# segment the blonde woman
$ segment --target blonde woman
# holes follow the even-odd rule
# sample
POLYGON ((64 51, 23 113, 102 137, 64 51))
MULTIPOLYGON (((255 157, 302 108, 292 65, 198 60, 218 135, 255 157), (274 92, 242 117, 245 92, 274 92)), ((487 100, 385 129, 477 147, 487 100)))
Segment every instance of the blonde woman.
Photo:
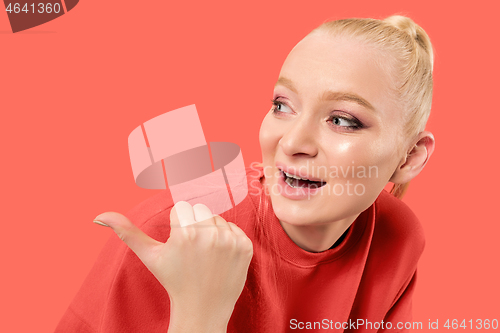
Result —
POLYGON ((180 202, 174 205, 164 192, 140 204, 126 216, 111 212, 98 215, 95 222, 112 228, 120 236, 109 241, 92 271, 58 326, 57 332, 282 332, 299 330, 372 331, 405 331, 411 328, 411 302, 416 280, 417 263, 424 247, 424 236, 417 218, 400 199, 410 181, 421 172, 434 150, 434 137, 424 129, 431 109, 433 53, 429 38, 410 18, 394 15, 384 20, 352 19, 325 22, 296 45, 285 60, 275 86, 270 110, 262 122, 260 139, 263 161, 261 165, 253 164, 247 173, 251 193, 236 208, 215 217, 206 206, 180 202), (391 195, 383 189, 389 181, 395 184, 391 195), (179 227, 182 222, 198 221, 186 227, 179 227))

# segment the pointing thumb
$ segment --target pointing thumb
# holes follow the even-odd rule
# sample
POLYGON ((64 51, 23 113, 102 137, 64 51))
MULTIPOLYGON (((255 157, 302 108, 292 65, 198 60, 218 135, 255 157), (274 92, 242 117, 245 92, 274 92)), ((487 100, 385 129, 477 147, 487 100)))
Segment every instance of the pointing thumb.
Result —
POLYGON ((138 228, 125 216, 119 213, 113 212, 106 212, 99 215, 94 219, 94 223, 112 228, 121 240, 125 242, 132 251, 136 253, 141 260, 149 267, 148 262, 151 258, 152 254, 151 250, 155 247, 164 244, 151 238, 138 228))
POLYGON ((130 227, 131 223, 128 219, 128 218, 123 215, 119 213, 113 212, 106 212, 97 216, 93 221, 94 223, 107 227, 111 227, 114 231, 118 231, 114 229, 120 229, 124 227, 130 227))

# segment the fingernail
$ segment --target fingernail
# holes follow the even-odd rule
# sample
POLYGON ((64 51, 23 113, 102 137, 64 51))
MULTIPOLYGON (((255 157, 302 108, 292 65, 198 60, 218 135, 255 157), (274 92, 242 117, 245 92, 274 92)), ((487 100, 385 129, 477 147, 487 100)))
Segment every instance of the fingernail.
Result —
POLYGON ((110 226, 102 222, 97 220, 93 220, 93 222, 97 224, 103 226, 108 227, 110 226))

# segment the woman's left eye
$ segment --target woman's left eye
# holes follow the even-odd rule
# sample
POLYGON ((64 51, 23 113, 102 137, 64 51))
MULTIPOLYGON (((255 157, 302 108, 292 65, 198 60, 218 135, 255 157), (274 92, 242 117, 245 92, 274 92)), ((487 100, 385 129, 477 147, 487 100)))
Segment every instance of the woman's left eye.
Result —
POLYGON ((330 117, 329 121, 331 121, 334 126, 336 126, 349 129, 358 129, 363 127, 362 125, 357 119, 338 115, 334 115, 330 117))

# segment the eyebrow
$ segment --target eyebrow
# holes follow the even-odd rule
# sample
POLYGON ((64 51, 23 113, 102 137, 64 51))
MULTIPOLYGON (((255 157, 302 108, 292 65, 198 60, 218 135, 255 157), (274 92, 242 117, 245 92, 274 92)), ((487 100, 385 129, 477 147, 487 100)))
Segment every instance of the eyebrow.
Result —
MULTIPOLYGON (((365 99, 355 93, 341 92, 325 91, 320 99, 325 100, 348 101, 356 103, 372 111, 376 111, 372 104, 365 99)), ((278 81, 276 82, 275 87, 281 85, 289 89, 296 94, 298 94, 298 92, 291 80, 285 77, 279 77, 278 81)))

